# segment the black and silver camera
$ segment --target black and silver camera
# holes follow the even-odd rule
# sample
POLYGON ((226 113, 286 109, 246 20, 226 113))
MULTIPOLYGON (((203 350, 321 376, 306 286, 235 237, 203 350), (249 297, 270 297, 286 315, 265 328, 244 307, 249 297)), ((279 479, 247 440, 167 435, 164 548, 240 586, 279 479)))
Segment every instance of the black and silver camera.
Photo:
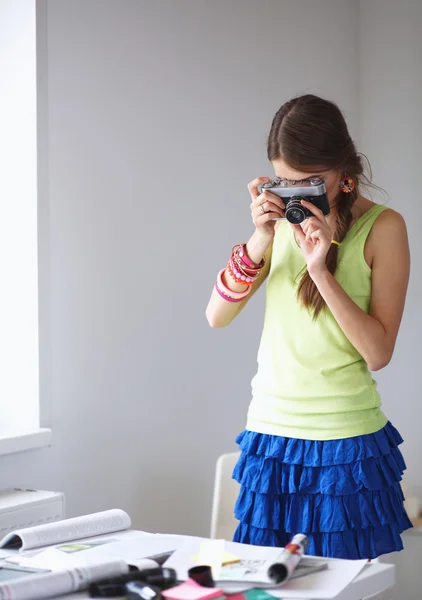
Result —
POLYGON ((285 217, 288 221, 294 224, 298 224, 312 216, 311 212, 300 203, 303 199, 313 204, 320 209, 324 215, 328 215, 330 211, 329 206, 325 183, 319 178, 315 178, 299 181, 294 181, 290 182, 285 179, 276 178, 275 180, 263 184, 261 190, 262 192, 266 190, 282 198, 286 206, 285 217))

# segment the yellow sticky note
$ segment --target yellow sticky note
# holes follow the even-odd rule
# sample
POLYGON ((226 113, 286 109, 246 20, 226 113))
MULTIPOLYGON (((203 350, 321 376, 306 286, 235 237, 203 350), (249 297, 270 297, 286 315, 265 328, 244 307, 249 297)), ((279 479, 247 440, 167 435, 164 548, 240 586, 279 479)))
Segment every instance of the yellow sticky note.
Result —
POLYGON ((226 550, 223 552, 222 565, 234 564, 240 562, 240 558, 231 553, 226 550))
POLYGON ((224 552, 224 540, 208 540, 200 544, 199 554, 197 558, 198 564, 210 566, 212 571, 213 579, 218 580, 222 564, 222 560, 224 552))
POLYGON ((213 567, 219 563, 219 566, 223 566, 240 562, 240 558, 229 552, 224 547, 224 540, 210 540, 202 543, 201 542, 199 554, 192 557, 197 564, 206 565, 213 567))

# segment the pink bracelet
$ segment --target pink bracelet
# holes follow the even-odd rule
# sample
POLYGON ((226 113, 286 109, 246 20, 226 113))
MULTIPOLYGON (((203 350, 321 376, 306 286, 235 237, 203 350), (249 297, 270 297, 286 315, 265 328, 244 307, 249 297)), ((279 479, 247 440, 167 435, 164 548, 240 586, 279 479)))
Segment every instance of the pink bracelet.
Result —
POLYGON ((215 288, 216 290, 221 297, 226 301, 230 302, 237 303, 242 301, 242 299, 236 299, 228 296, 223 293, 219 288, 217 283, 216 281, 215 288))
POLYGON ((235 266, 237 270, 241 270, 241 273, 250 278, 255 279, 259 276, 260 272, 260 270, 252 269, 247 267, 237 258, 232 254, 229 260, 229 264, 231 264, 235 266))
POLYGON ((222 280, 222 276, 226 269, 224 268, 219 272, 217 276, 216 287, 217 291, 222 295, 223 294, 229 298, 235 301, 240 301, 244 299, 251 291, 251 287, 249 285, 248 289, 243 292, 236 292, 231 290, 225 286, 222 280))
POLYGON ((241 244, 239 250, 238 249, 238 254, 245 266, 255 270, 260 268, 264 265, 259 265, 253 262, 249 257, 246 252, 246 244, 241 244))

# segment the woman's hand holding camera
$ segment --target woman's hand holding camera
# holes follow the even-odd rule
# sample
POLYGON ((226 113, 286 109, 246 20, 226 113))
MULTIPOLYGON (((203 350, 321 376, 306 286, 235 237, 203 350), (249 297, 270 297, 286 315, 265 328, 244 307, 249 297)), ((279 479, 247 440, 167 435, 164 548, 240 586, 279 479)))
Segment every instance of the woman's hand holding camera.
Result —
POLYGON ((252 198, 251 207, 252 220, 256 228, 254 233, 247 244, 247 252, 250 259, 255 262, 259 263, 271 246, 274 237, 276 221, 271 219, 284 217, 284 212, 285 206, 283 201, 277 196, 267 191, 260 193, 257 187, 271 180, 267 177, 260 177, 255 179, 248 184, 248 189, 252 198))
POLYGON ((331 246, 332 236, 332 231, 322 211, 310 202, 302 200, 302 205, 314 215, 300 225, 290 224, 294 230, 296 238, 299 244, 306 261, 308 272, 313 279, 326 270, 326 256, 331 246))
POLYGON ((275 221, 272 219, 284 217, 285 205, 282 199, 268 191, 264 191, 259 194, 258 186, 269 181, 269 177, 258 177, 248 184, 248 188, 252 199, 251 206, 251 211, 252 219, 257 231, 271 242, 274 236, 275 221))

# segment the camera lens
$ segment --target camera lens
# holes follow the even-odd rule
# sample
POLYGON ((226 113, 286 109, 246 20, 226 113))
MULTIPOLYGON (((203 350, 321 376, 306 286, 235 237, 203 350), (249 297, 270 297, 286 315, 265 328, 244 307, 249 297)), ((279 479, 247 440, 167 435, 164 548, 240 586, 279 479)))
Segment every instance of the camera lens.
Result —
POLYGON ((299 224, 306 219, 306 209, 302 206, 300 202, 300 198, 296 197, 293 201, 293 199, 288 202, 286 207, 285 216, 288 221, 294 224, 299 224))
POLYGON ((294 224, 299 224, 305 220, 305 215, 303 211, 302 210, 293 208, 289 211, 286 211, 286 217, 288 221, 294 224))

